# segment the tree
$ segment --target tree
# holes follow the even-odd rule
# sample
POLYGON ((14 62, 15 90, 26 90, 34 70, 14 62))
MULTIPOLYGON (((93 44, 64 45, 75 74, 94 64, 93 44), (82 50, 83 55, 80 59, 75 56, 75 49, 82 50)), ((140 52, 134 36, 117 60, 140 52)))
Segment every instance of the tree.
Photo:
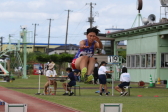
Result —
MULTIPOLYGON (((126 60, 126 50, 124 51, 118 51, 118 55, 121 56, 126 60)), ((123 49, 121 46, 120 49, 123 49)))
POLYGON ((67 62, 71 62, 74 56, 75 55, 64 53, 60 54, 56 54, 50 55, 45 54, 47 55, 41 55, 36 57, 36 59, 40 62, 46 63, 47 62, 50 60, 51 60, 55 63, 58 64, 58 73, 60 73, 63 63, 67 62))
POLYGON ((44 55, 45 54, 36 56, 36 59, 40 62, 44 63, 48 62, 50 58, 49 55, 46 54, 44 55))
POLYGON ((39 55, 47 55, 45 53, 35 52, 29 52, 31 53, 27 53, 27 62, 32 63, 30 62, 34 63, 37 63, 39 61, 35 58, 39 55))
POLYGON ((75 55, 65 53, 61 53, 63 54, 58 55, 58 59, 57 63, 59 64, 58 69, 59 74, 60 73, 63 63, 67 62, 71 62, 74 56, 75 55))

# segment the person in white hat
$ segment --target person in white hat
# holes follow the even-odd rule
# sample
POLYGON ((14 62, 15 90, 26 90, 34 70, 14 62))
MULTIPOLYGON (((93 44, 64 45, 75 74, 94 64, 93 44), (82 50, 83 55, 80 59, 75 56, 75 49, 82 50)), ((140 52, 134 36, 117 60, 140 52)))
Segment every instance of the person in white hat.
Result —
POLYGON ((50 60, 48 65, 48 69, 46 73, 47 82, 45 83, 44 90, 46 96, 47 92, 47 87, 48 89, 50 83, 50 85, 54 85, 54 91, 53 95, 56 95, 57 83, 57 82, 53 80, 49 80, 49 77, 56 77, 57 74, 55 70, 54 69, 55 63, 51 60, 50 60))

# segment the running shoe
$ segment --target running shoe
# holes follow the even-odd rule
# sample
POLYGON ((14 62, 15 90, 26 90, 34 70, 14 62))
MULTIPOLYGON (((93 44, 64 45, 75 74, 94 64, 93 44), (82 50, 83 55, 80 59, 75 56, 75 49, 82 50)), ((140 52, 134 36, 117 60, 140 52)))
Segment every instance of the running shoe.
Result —
POLYGON ((71 92, 69 96, 71 96, 75 93, 72 92, 72 94, 71 92))
POLYGON ((125 92, 124 91, 123 96, 125 96, 129 93, 127 92, 125 92))
POLYGON ((120 96, 123 96, 124 93, 120 93, 120 96))
POLYGON ((106 93, 106 97, 107 96, 110 94, 106 93))
POLYGON ((63 95, 70 95, 68 93, 64 93, 63 95))
POLYGON ((102 93, 100 93, 100 96, 102 96, 102 93))
POLYGON ((87 72, 87 68, 85 66, 81 71, 81 77, 83 77, 84 79, 84 77, 87 72))

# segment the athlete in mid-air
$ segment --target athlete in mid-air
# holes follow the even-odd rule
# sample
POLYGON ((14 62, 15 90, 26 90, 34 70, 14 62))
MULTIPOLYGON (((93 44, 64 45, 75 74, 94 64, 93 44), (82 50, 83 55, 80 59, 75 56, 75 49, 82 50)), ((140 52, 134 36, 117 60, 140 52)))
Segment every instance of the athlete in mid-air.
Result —
POLYGON ((84 77, 84 75, 91 75, 93 71, 95 62, 95 59, 91 56, 93 56, 96 49, 102 49, 102 44, 100 40, 97 36, 97 35, 99 31, 96 27, 92 27, 94 28, 88 28, 86 34, 87 32, 86 38, 87 36, 87 39, 80 41, 79 45, 79 49, 77 53, 72 61, 72 64, 71 65, 73 69, 76 69, 81 70, 81 76, 84 77))

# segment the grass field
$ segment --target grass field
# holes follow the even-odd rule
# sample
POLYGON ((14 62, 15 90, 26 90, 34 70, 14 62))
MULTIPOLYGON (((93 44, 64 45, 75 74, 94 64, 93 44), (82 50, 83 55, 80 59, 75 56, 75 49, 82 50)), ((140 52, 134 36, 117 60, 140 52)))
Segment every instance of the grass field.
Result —
MULTIPOLYGON (((114 96, 108 95, 110 96, 98 96, 100 95, 94 92, 98 90, 99 85, 85 84, 81 82, 82 83, 76 83, 81 86, 81 96, 61 96, 64 92, 62 88, 62 82, 58 82, 58 88, 59 88, 56 96, 35 95, 36 92, 37 94, 38 80, 38 76, 34 76, 32 75, 27 79, 17 79, 13 82, 6 82, 8 83, 1 82, 0 85, 1 86, 10 88, 16 91, 18 91, 24 93, 46 100, 63 105, 69 107, 74 108, 83 112, 99 112, 100 110, 100 104, 103 103, 123 103, 123 112, 168 112, 168 105, 167 107, 168 101, 168 91, 167 89, 159 88, 131 88, 131 96, 120 97, 118 92, 117 94, 116 90, 114 93, 114 96), (142 95, 142 97, 137 97, 137 95, 142 95), (155 97, 153 96, 157 95, 160 97, 155 97)), ((45 76, 41 76, 41 87, 43 87, 46 80, 45 76)), ((132 85, 130 86, 137 87, 137 85, 136 85, 132 85)), ((111 87, 111 84, 108 84, 108 87, 111 87)), ((43 92, 42 88, 40 92, 43 92)), ((111 94, 111 89, 109 89, 109 90, 111 94)))

